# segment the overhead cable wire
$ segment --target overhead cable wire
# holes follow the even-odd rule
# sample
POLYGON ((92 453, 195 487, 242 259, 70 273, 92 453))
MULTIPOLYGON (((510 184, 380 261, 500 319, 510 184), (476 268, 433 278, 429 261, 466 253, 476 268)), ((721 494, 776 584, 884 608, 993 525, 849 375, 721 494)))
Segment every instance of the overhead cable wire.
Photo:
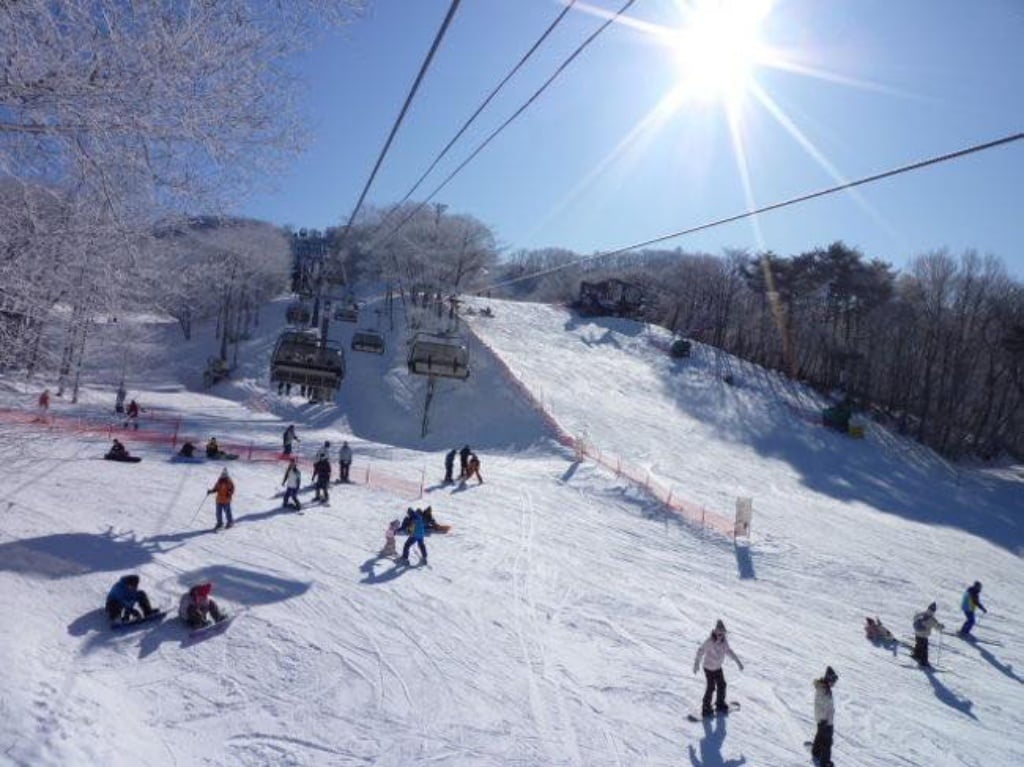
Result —
POLYGON ((688 228, 655 237, 612 250, 581 257, 561 265, 488 285, 477 291, 499 288, 526 280, 548 275, 579 264, 617 255, 747 218, 895 176, 957 159, 1024 139, 1024 132, 1020 132, 944 154, 914 162, 848 182, 753 209, 688 228))
MULTIPOLYGON (((476 119, 517 72, 521 69, 564 18, 575 4, 577 0, 569 0, 558 15, 515 65, 489 94, 435 158, 429 166, 405 195, 396 205, 396 209, 410 198, 476 119)), ((383 227, 384 222, 379 226, 383 227)))
POLYGON ((460 172, 494 139, 534 103, 539 97, 589 45, 634 4, 637 0, 628 0, 623 6, 580 44, 558 67, 552 75, 507 119, 481 142, 471 154, 460 164, 422 201, 387 234, 383 245, 388 242, 460 172))
POLYGON ((363 188, 358 200, 342 233, 340 245, 344 243, 380 167, 421 83, 460 4, 461 0, 453 0, 440 28, 437 33, 398 116, 393 125, 387 139, 363 188))

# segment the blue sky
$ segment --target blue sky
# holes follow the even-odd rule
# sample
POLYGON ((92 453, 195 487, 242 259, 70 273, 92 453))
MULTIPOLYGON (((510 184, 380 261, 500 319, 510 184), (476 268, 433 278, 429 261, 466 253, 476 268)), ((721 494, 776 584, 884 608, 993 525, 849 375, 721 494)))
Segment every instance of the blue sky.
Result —
MULTIPOLYGON (((760 25, 760 41, 788 66, 756 66, 752 75, 764 99, 748 94, 739 100, 737 129, 746 162, 739 161, 723 98, 683 98, 644 122, 684 80, 678 52, 653 30, 683 27, 690 16, 682 0, 638 0, 628 14, 639 23, 611 27, 588 48, 534 105, 443 190, 435 200, 485 221, 506 249, 560 246, 591 254, 740 212, 753 203, 763 205, 910 162, 1024 130, 1024 1, 1009 0, 777 0, 760 25)), ((724 248, 768 249, 789 256, 838 239, 900 267, 917 254, 945 247, 956 253, 968 248, 1001 256, 1017 277, 1024 277, 1024 145, 1023 141, 833 196, 671 241, 666 246, 720 254, 724 248)), ((320 228, 345 222, 447 8, 450 0, 376 0, 365 16, 297 62, 310 81, 304 109, 316 139, 306 154, 269 189, 249 200, 241 212, 277 223, 320 228)), ((558 14, 562 6, 554 0, 464 0, 366 201, 385 205, 400 199, 481 100, 558 14)), ((622 1, 594 0, 578 5, 421 188, 417 199, 428 193, 493 129, 517 108, 602 20, 594 11, 618 9, 622 1)))

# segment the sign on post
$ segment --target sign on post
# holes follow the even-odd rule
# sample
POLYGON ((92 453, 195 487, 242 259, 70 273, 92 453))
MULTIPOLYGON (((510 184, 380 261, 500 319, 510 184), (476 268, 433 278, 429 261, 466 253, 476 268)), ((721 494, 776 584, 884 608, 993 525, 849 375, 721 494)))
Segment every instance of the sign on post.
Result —
POLYGON ((749 537, 750 527, 752 519, 752 498, 741 497, 736 500, 736 511, 734 529, 734 537, 744 536, 749 537))

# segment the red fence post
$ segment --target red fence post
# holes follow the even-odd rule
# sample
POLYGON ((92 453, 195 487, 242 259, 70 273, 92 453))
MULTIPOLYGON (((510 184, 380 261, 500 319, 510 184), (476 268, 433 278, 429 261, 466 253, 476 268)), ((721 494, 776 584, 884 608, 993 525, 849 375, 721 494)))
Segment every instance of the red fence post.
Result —
POLYGON ((252 458, 253 450, 253 443, 254 442, 250 441, 248 452, 247 460, 251 462, 252 458))

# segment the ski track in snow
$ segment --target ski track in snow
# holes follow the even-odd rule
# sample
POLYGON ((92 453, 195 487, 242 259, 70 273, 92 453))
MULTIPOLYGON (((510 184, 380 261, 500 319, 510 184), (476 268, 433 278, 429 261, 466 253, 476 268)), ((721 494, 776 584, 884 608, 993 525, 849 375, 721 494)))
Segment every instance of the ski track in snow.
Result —
MULTIPOLYGON (((265 493, 281 481, 278 463, 233 462, 235 528, 213 535, 213 503, 197 506, 220 469, 219 463, 171 464, 165 446, 126 443, 145 460, 134 467, 99 460, 107 441, 5 424, 0 454, 8 470, 0 551, 0 582, 12 620, 0 623, 0 662, 6 674, 0 701, 0 765, 282 765, 595 766, 808 764, 804 743, 813 733, 811 680, 831 663, 841 675, 836 690, 836 764, 1013 767, 1024 763, 1024 671, 1020 527, 1010 512, 1024 502, 1024 479, 1012 473, 952 467, 923 448, 873 426, 862 443, 820 429, 813 415, 823 399, 796 384, 697 344, 689 361, 669 361, 661 350, 668 334, 619 320, 582 320, 557 307, 472 300, 495 307, 494 319, 474 318, 470 380, 442 387, 431 408, 432 435, 418 437, 425 383, 404 373, 401 337, 391 337, 384 358, 353 354, 337 404, 311 407, 268 393, 263 378, 277 323, 264 316, 264 335, 247 343, 236 379, 203 393, 186 390, 209 350, 172 343, 174 327, 155 328, 151 370, 132 373, 143 405, 183 420, 183 432, 277 448, 284 422, 298 424, 303 460, 323 440, 349 439, 356 451, 354 478, 370 467, 403 478, 437 475, 446 449, 469 442, 482 456, 485 485, 431 487, 424 499, 453 534, 427 537, 431 566, 399 568, 377 556, 385 528, 411 501, 361 484, 332 487, 332 505, 285 513, 265 493), (740 494, 755 498, 753 538, 738 545, 668 514, 640 489, 589 461, 576 465, 529 402, 506 385, 496 352, 567 430, 645 470, 680 497, 726 514, 740 494), (984 581, 987 607, 975 632, 985 644, 942 636, 941 674, 906 668, 908 649, 876 646, 863 639, 863 617, 878 614, 902 640, 910 638, 910 616, 935 598, 948 631, 958 628, 961 589, 974 578, 984 581), (698 709, 704 676, 692 674, 693 654, 719 616, 746 671, 726 661, 729 695, 744 705, 734 716, 694 724, 685 715, 698 709), (154 603, 173 610, 161 624, 111 634, 99 608, 117 575, 139 571, 154 603), (209 577, 235 621, 225 632, 192 642, 173 614, 180 594, 196 579, 209 577)), ((84 388, 79 413, 108 412, 110 390, 84 388)))

